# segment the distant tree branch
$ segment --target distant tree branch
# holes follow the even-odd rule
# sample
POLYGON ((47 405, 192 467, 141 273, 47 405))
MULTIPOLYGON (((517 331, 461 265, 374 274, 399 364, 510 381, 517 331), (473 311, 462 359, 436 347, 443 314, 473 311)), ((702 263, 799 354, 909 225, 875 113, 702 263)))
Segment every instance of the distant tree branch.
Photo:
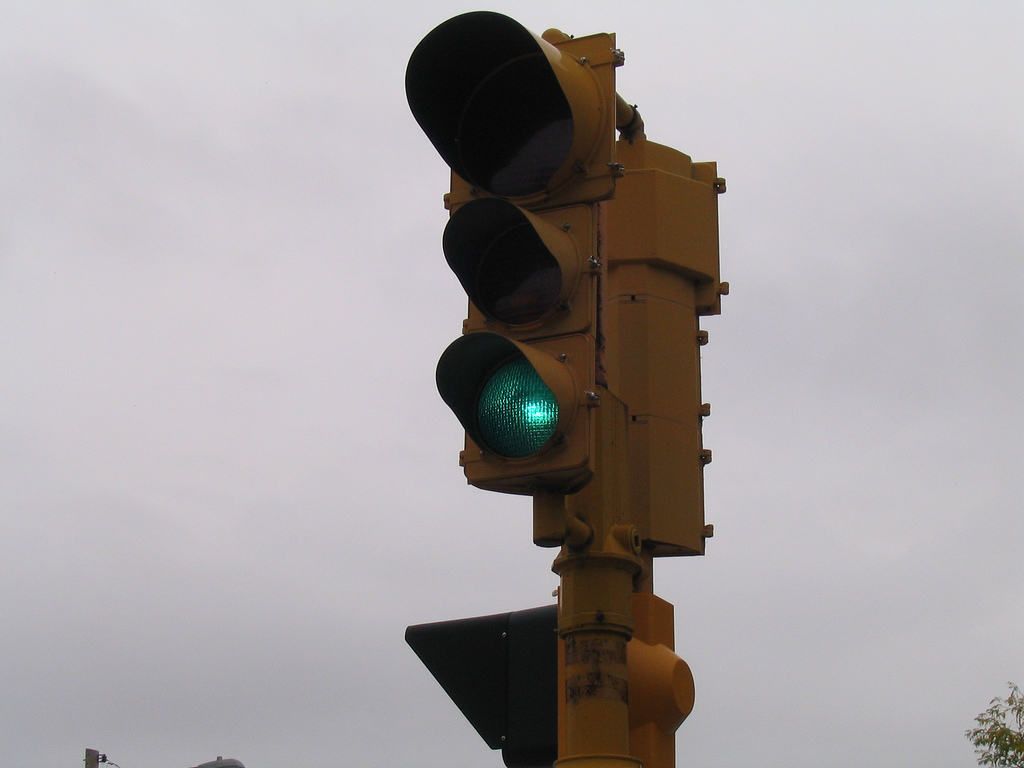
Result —
POLYGON ((977 727, 965 731, 965 735, 974 745, 979 765, 997 768, 1024 768, 1024 698, 1018 686, 1009 682, 1010 694, 1006 699, 995 698, 991 700, 989 707, 975 718, 977 727))

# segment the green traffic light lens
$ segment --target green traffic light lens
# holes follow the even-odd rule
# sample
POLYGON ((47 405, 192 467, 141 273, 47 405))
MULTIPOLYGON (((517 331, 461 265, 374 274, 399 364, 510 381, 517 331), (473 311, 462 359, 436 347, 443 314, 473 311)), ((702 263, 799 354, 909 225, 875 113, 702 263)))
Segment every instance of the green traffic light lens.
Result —
POLYGON ((511 458, 522 458, 535 453, 547 443, 554 433, 558 418, 558 404, 554 394, 525 358, 519 357, 499 367, 484 384, 478 399, 477 416, 480 433, 486 447, 503 456, 511 458))

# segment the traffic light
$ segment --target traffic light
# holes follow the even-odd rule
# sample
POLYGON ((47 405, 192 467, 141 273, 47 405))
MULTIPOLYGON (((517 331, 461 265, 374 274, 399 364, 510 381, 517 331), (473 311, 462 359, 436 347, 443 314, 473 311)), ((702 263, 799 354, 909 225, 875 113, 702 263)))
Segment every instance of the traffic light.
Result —
POLYGON ((429 33, 413 51, 406 73, 406 92, 413 115, 451 171, 442 251, 469 302, 462 335, 445 349, 435 370, 439 393, 466 431, 460 463, 470 484, 485 490, 533 496, 535 544, 561 548, 551 568, 560 576, 559 606, 409 627, 405 638, 491 748, 501 748, 508 766, 673 768, 675 730, 694 706, 690 668, 674 652, 672 606, 652 594, 654 557, 702 554, 713 529, 704 522, 703 471, 711 456, 702 441, 702 422, 711 412, 700 396, 700 349, 707 340, 698 318, 719 312, 727 286, 719 276, 717 195, 725 190, 714 163, 696 163, 679 151, 647 141, 638 111, 616 94, 615 71, 625 60, 609 33, 574 38, 551 28, 540 37, 501 14, 474 11, 448 20, 429 33))
POLYGON ((405 79, 412 113, 453 173, 446 202, 452 214, 441 241, 447 262, 467 294, 470 308, 462 336, 443 353, 437 368, 438 391, 466 429, 466 445, 460 457, 469 483, 484 489, 521 494, 575 492, 593 476, 591 409, 599 399, 598 274, 601 268, 597 202, 613 194, 617 167, 612 163, 616 114, 614 72, 618 59, 611 34, 572 39, 552 29, 539 38, 510 18, 491 12, 472 12, 450 19, 428 34, 411 55, 405 79))
POLYGON ((84 760, 85 768, 98 768, 100 761, 100 754, 98 750, 86 747, 84 760))

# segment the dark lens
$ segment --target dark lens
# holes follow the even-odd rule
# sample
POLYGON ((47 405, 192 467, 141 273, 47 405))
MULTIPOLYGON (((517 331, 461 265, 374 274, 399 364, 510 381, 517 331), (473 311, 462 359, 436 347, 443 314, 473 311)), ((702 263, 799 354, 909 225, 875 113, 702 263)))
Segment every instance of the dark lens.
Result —
POLYGON ((561 294, 561 270, 558 263, 544 245, 531 226, 525 223, 505 231, 494 240, 483 255, 478 268, 476 301, 480 309, 489 316, 511 325, 528 323, 538 319, 555 306, 561 294))
POLYGON ((573 132, 571 109, 543 54, 538 52, 514 60, 490 73, 480 84, 468 101, 458 133, 458 140, 462 162, 472 181, 492 194, 507 197, 526 195, 541 191, 565 161, 571 147, 573 132))

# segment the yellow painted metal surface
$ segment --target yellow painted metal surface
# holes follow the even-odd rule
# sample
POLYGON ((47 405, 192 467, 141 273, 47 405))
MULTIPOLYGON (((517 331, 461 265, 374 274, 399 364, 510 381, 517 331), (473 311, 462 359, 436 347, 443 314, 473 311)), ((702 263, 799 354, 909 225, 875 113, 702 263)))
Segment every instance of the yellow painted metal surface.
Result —
POLYGON ((559 766, 636 768, 641 762, 630 754, 629 691, 626 648, 633 629, 631 598, 634 578, 640 569, 640 541, 635 528, 629 524, 629 484, 624 457, 628 449, 626 405, 608 391, 599 388, 601 399, 594 416, 595 478, 580 491, 566 498, 566 514, 580 520, 592 533, 583 547, 564 546, 552 567, 560 575, 558 633, 564 644, 564 666, 561 671, 559 766))
POLYGON ((632 597, 634 635, 628 646, 628 674, 630 690, 630 753, 642 761, 644 768, 675 768, 675 732, 694 707, 694 681, 689 666, 674 653, 674 633, 673 608, 671 604, 650 593, 635 593, 632 597))
MULTIPOLYGON (((629 756, 645 768, 674 768, 676 760, 675 731, 692 711, 695 700, 695 685, 689 666, 674 651, 674 613, 672 604, 650 593, 634 592, 630 597, 632 636, 626 645, 625 678, 627 695, 629 756)), ((558 681, 559 765, 576 765, 582 768, 595 768, 605 764, 607 757, 573 754, 573 747, 567 738, 568 710, 580 696, 580 680, 588 680, 593 676, 594 658, 618 653, 619 644, 600 648, 583 664, 580 643, 572 654, 567 654, 564 640, 560 640, 558 652, 559 677, 558 681)), ((607 699, 609 693, 622 690, 622 658, 616 656, 599 674, 611 676, 613 683, 600 695, 607 699)), ((608 727, 609 712, 596 717, 591 710, 585 714, 595 723, 594 729, 601 730, 608 727)), ((614 766, 626 765, 618 754, 608 764, 614 766)), ((601 741, 588 741, 590 749, 600 748, 601 741)), ((622 717, 620 710, 612 713, 611 718, 622 717)), ((576 727, 586 729, 585 723, 576 727)))
POLYGON ((626 168, 613 200, 605 204, 607 277, 601 293, 607 383, 629 406, 631 488, 634 518, 646 545, 655 556, 703 554, 705 542, 703 471, 710 457, 703 447, 701 425, 706 411, 700 394, 700 348, 704 339, 699 327, 698 316, 719 312, 721 288, 719 274, 717 204, 713 164, 694 164, 682 153, 641 139, 633 143, 619 141, 617 159, 626 168))

